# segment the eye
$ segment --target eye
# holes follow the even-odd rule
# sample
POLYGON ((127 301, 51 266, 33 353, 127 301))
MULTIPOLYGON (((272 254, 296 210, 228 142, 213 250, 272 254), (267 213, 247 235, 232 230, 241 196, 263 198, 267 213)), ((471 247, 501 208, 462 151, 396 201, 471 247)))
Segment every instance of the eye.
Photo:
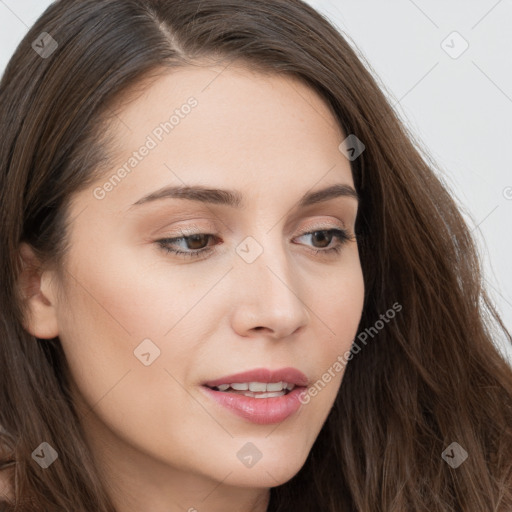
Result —
POLYGON ((181 232, 183 236, 174 238, 168 238, 156 241, 165 252, 187 257, 196 257, 208 252, 214 250, 208 247, 203 247, 205 240, 206 242, 210 239, 213 238, 217 239, 216 235, 203 233, 193 234, 188 234, 181 232), (183 251, 172 247, 176 244, 175 243, 180 241, 185 241, 187 246, 188 251, 183 251))
POLYGON ((345 245, 354 238, 346 229, 321 229, 319 230, 311 231, 299 236, 298 238, 305 237, 311 237, 312 240, 320 240, 320 247, 327 247, 330 245, 334 238, 338 240, 338 244, 327 249, 321 249, 317 250, 311 249, 316 254, 320 253, 329 254, 338 254, 345 245))
MULTIPOLYGON (((164 251, 182 257, 191 258, 198 257, 207 253, 214 251, 213 247, 207 245, 208 241, 212 239, 217 241, 220 239, 214 234, 203 233, 189 234, 181 231, 182 236, 173 238, 167 238, 155 241, 164 251), (178 242, 185 242, 185 250, 175 249, 178 242)), ((345 229, 318 229, 304 233, 296 238, 309 237, 314 241, 319 241, 321 249, 309 249, 316 254, 329 255, 338 254, 344 246, 350 241, 355 240, 355 237, 345 229), (335 238, 339 242, 333 247, 329 247, 335 238)))

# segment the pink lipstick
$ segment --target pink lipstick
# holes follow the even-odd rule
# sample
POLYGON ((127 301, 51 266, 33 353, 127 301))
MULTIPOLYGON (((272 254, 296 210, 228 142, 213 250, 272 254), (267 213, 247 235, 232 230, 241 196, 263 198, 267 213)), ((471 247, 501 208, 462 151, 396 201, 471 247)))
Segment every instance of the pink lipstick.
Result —
POLYGON ((277 370, 272 370, 261 368, 241 373, 232 374, 205 382, 201 388, 206 395, 235 414, 253 423, 264 424, 280 423, 296 412, 301 407, 300 396, 308 384, 308 379, 305 374, 294 368, 288 367, 277 370))

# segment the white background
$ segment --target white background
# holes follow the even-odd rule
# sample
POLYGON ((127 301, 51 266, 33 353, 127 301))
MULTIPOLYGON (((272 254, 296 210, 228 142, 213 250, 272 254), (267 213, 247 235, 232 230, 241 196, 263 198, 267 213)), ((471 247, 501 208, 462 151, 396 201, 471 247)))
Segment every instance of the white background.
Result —
MULTIPOLYGON (((512 266, 510 262, 512 243, 511 228, 512 200, 512 121, 512 30, 512 0, 462 0, 456 1, 428 0, 396 0, 384 2, 377 0, 306 0, 314 7, 327 16, 348 39, 349 43, 363 53, 379 83, 401 117, 423 148, 439 165, 444 179, 460 206, 479 244, 486 283, 508 329, 512 331, 512 266), (449 44, 454 55, 462 49, 463 40, 450 35, 455 30, 470 46, 459 56, 453 59, 442 47, 449 44)), ((44 0, 0 0, 0 73, 26 32, 51 2, 44 0)), ((512 362, 512 347, 506 347, 508 354, 512 362)))

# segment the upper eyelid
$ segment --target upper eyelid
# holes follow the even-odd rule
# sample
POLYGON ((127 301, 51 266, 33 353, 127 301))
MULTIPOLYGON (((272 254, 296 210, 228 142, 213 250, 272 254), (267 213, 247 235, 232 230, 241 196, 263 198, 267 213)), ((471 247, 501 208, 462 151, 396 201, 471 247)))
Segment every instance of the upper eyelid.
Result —
MULTIPOLYGON (((188 224, 185 226, 179 226, 176 230, 174 234, 168 236, 168 238, 174 237, 191 236, 199 234, 204 234, 217 235, 218 229, 212 225, 208 226, 200 226, 196 224, 188 224), (187 233, 184 235, 181 233, 187 233)), ((338 223, 331 224, 327 221, 318 221, 308 225, 299 231, 304 234, 314 231, 322 231, 336 229, 344 230, 348 232, 352 232, 355 231, 349 228, 339 219, 338 223)))
MULTIPOLYGON (((186 239, 190 238, 196 235, 203 235, 212 237, 213 240, 218 240, 220 236, 215 233, 211 233, 206 230, 199 231, 195 232, 188 232, 184 229, 183 232, 179 232, 159 239, 158 241, 164 240, 169 241, 174 241, 186 239)), ((315 227, 304 230, 297 234, 294 238, 300 237, 312 234, 317 231, 340 231, 345 233, 349 237, 354 237, 354 232, 344 227, 335 226, 333 227, 315 227)))

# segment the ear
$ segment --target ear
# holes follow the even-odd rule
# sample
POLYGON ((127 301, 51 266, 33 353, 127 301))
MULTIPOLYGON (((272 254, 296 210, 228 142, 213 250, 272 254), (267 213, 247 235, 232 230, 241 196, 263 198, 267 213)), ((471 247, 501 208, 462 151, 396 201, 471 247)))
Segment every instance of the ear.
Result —
POLYGON ((51 339, 58 336, 58 328, 56 304, 55 283, 51 284, 55 274, 48 270, 43 271, 41 263, 36 256, 32 248, 27 243, 21 243, 19 251, 22 263, 22 269, 19 279, 19 286, 26 305, 26 316, 23 322, 24 329, 37 338, 46 339, 51 339))

